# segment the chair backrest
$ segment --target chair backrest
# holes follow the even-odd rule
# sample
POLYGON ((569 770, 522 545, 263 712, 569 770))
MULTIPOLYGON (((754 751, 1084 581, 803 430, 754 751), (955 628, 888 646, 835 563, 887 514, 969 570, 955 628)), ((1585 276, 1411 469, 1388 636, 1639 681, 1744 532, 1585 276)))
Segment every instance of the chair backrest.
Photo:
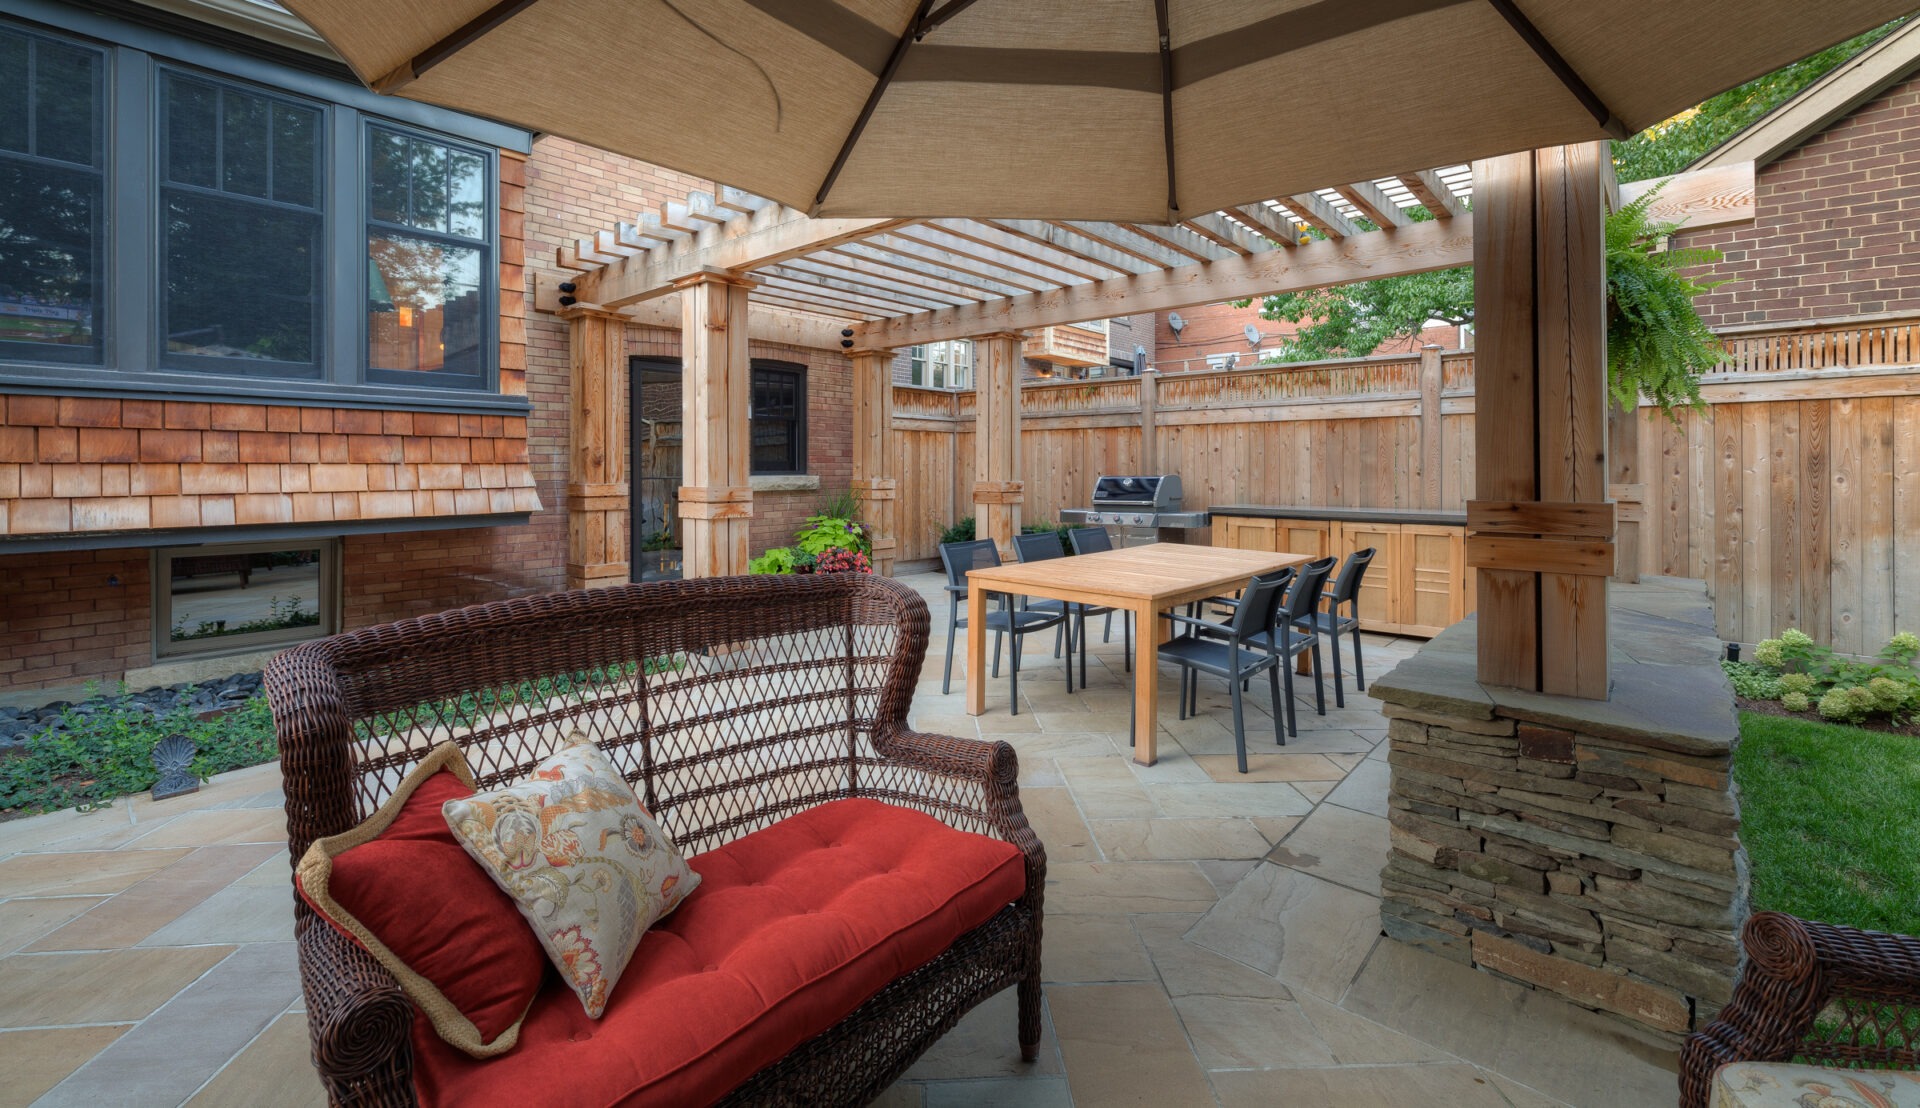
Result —
POLYGON ((913 590, 875 574, 728 577, 638 584, 505 600, 329 636, 280 653, 267 668, 264 682, 279 739, 291 852, 298 858, 315 838, 342 833, 371 815, 412 767, 441 742, 457 743, 483 790, 522 778, 577 732, 604 751, 681 850, 695 854, 770 823, 796 808, 841 797, 897 792, 870 760, 903 730, 927 638, 927 605, 913 590))
POLYGON ((1064 556, 1058 533, 1054 532, 1041 532, 1017 535, 1014 539, 1014 547, 1017 560, 1022 563, 1058 558, 1064 556))
POLYGON ((1325 583, 1338 561, 1332 556, 1307 563, 1300 567, 1296 581, 1286 600, 1285 609, 1286 623, 1307 618, 1318 610, 1325 583))
POLYGON ((1294 577, 1292 568, 1285 568, 1273 573, 1255 577, 1248 584, 1234 610, 1231 630, 1237 640, 1272 631, 1287 587, 1294 577))
POLYGON ((949 588, 963 589, 968 585, 967 574, 972 569, 997 567, 1001 564, 997 547, 992 539, 980 539, 963 542, 940 544, 940 556, 947 575, 949 588))
POLYGON ((1342 567, 1329 595, 1336 604, 1343 604, 1355 599, 1369 564, 1376 552, 1375 548, 1365 548, 1352 553, 1342 567))
POLYGON ((1080 527, 1068 532, 1069 540, 1076 555, 1113 550, 1110 534, 1104 527, 1080 527))

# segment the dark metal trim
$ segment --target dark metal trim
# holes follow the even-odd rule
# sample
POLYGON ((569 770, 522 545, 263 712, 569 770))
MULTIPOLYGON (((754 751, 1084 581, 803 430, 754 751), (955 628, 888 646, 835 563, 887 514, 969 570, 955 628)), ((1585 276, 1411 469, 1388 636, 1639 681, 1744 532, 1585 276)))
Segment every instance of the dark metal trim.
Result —
POLYGON ((1174 83, 1168 0, 1155 0, 1160 67, 1167 188, 1167 205, 1169 212, 1169 222, 1177 222, 1179 207, 1177 199, 1173 102, 1174 83))
POLYGON ((876 82, 822 183, 817 193, 813 206, 813 214, 818 213, 887 88, 892 81, 906 52, 920 34, 920 28, 934 0, 919 0, 912 18, 896 43, 876 82))
POLYGON ((414 56, 404 69, 382 77, 376 84, 377 91, 390 94, 452 57, 532 5, 537 0, 501 0, 495 5, 414 56))
POLYGON ((916 40, 923 38, 928 33, 971 6, 977 0, 950 0, 946 4, 926 16, 921 22, 915 34, 916 40))
POLYGON ((533 406, 526 397, 462 389, 442 392, 415 387, 366 385, 336 385, 310 380, 283 380, 260 378, 211 378, 201 375, 128 372, 95 368, 83 372, 65 367, 0 366, 0 394, 79 396, 142 400, 199 400, 291 406, 522 416, 530 415, 533 406))
POLYGON ((1553 74, 1594 118, 1600 127, 1615 139, 1626 140, 1634 131, 1616 116, 1546 38, 1518 8, 1512 0, 1488 0, 1492 7, 1505 19, 1518 35, 1536 54, 1553 74))
POLYGON ((253 525, 207 528, 68 534, 0 539, 0 556, 38 552, 107 549, 136 549, 171 546, 217 545, 237 542, 309 540, 350 535, 445 530, 524 525, 531 521, 532 513, 504 513, 487 515, 401 518, 286 525, 253 525))

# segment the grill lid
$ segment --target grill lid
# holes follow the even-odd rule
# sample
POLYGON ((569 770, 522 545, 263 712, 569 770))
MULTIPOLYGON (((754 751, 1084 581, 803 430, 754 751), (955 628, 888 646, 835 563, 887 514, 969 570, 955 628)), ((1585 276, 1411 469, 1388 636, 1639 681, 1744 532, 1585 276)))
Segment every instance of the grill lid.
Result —
POLYGON ((1171 511, 1179 509, 1184 499, 1179 475, 1111 475, 1098 478, 1092 496, 1094 509, 1127 507, 1158 511, 1171 511))

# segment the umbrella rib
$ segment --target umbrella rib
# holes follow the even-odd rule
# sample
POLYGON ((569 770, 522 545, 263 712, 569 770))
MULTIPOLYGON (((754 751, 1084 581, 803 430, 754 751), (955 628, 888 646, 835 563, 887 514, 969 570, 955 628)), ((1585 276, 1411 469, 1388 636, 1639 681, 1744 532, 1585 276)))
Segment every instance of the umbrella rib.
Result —
POLYGON ((933 0, 919 0, 913 16, 902 33, 836 157, 816 195, 811 214, 817 216, 881 98, 893 79, 906 52, 919 35, 933 0))
POLYGON ((1519 36, 1536 54, 1554 75, 1593 117, 1603 130, 1616 139, 1625 140, 1632 133, 1516 5, 1513 0, 1487 0, 1510 25, 1519 36))
POLYGON ((1170 43, 1169 0, 1155 0, 1163 105, 1163 127, 1167 183, 1167 202, 1170 222, 1177 222, 1179 207, 1177 199, 1174 136, 1172 51, 1170 43))
POLYGON ((406 64, 376 81, 374 85, 377 91, 390 94, 426 73, 430 69, 453 56, 533 4, 537 0, 502 0, 416 55, 406 64))

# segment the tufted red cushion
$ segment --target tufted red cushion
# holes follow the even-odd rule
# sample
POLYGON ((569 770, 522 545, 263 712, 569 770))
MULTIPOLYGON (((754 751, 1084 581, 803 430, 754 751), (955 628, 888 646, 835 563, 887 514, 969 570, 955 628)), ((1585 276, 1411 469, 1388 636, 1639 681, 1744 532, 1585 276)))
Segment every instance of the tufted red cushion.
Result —
POLYGON ((703 882, 675 913, 647 933, 601 1021, 589 1020, 567 991, 548 985, 522 1026, 518 1048, 501 1057, 477 1061, 449 1048, 416 1020, 414 1081, 423 1104, 482 1103, 507 1091, 520 1105, 707 1104, 852 1011, 890 982, 933 959, 962 934, 988 920, 1026 890, 1022 855, 1008 843, 957 830, 914 810, 854 798, 812 808, 688 861, 703 882))

